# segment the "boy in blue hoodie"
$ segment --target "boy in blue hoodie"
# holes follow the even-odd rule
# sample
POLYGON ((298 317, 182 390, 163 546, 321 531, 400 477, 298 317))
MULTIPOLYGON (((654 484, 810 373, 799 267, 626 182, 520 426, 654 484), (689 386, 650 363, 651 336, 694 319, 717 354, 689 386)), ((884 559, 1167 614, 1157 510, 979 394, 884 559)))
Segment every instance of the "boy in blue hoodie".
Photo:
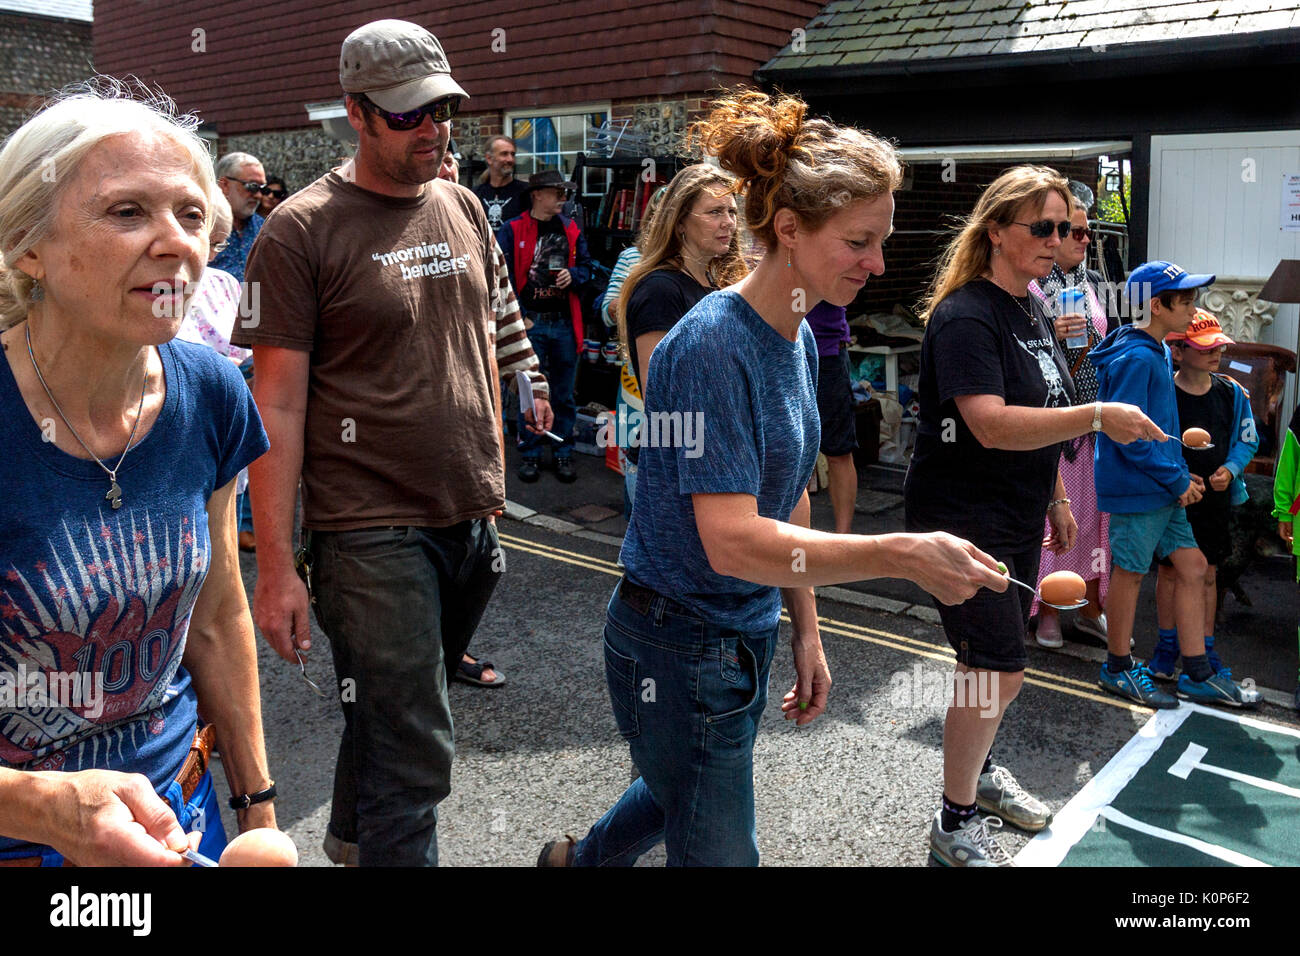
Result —
MULTIPOLYGON (((1108 598, 1108 655, 1098 680, 1103 689, 1150 707, 1176 708, 1178 700, 1155 686, 1150 670, 1131 656, 1131 638, 1142 579, 1154 556, 1171 559, 1177 578, 1175 616, 1184 668, 1176 689, 1179 696, 1197 702, 1242 707, 1256 702, 1226 675, 1214 672, 1205 651, 1203 582, 1208 565, 1194 538, 1184 508, 1202 498, 1204 483, 1190 474, 1177 441, 1138 441, 1122 446, 1099 434, 1094 461, 1099 510, 1110 513, 1109 539, 1113 565, 1108 598)), ((1181 435, 1170 352, 1162 340, 1171 332, 1184 333, 1195 316, 1195 289, 1213 284, 1214 275, 1191 275, 1177 265, 1157 260, 1135 268, 1126 285, 1126 296, 1135 321, 1112 332, 1088 355, 1098 372, 1098 401, 1136 404, 1169 436, 1181 435)))
MULTIPOLYGON (((1238 383, 1218 372, 1222 354, 1233 341, 1222 329, 1216 317, 1199 308, 1185 334, 1171 333, 1165 340, 1180 368, 1174 378, 1181 430, 1197 426, 1209 432, 1212 447, 1203 450, 1186 448, 1181 452, 1191 472, 1204 480, 1206 487, 1200 501, 1185 510, 1194 535, 1208 565, 1204 581, 1205 648, 1210 666, 1217 672, 1228 671, 1215 650, 1214 625, 1217 607, 1217 568, 1232 550, 1229 538, 1230 507, 1243 505, 1249 498, 1242 475, 1258 448, 1259 440, 1247 393, 1238 383)), ((1147 666, 1156 679, 1173 680, 1179 653, 1174 616, 1176 585, 1172 564, 1166 558, 1159 563, 1157 594, 1159 640, 1147 666)))

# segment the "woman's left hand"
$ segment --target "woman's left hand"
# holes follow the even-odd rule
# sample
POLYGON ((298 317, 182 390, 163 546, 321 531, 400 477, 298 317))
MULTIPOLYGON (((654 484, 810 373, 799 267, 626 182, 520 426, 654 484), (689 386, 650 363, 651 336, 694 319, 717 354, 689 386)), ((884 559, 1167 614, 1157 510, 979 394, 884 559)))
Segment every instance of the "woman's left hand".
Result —
POLYGON ((799 727, 812 721, 825 710, 831 679, 819 636, 803 639, 795 638, 793 642, 794 661, 797 679, 794 688, 784 696, 781 708, 786 720, 794 718, 799 727))
POLYGON ((1059 505, 1048 510, 1048 519, 1051 525, 1051 532, 1043 542, 1043 547, 1056 553, 1063 553, 1072 549, 1076 541, 1077 533, 1077 524, 1068 505, 1059 505))

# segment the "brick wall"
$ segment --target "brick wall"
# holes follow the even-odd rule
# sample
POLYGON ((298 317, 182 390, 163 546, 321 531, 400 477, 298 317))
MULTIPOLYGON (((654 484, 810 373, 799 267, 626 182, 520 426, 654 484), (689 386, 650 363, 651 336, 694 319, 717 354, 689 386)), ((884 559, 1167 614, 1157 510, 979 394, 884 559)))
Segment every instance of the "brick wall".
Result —
POLYGON ((89 78, 94 73, 91 49, 91 24, 0 12, 0 137, 6 136, 19 126, 44 102, 44 95, 75 82, 89 78))
POLYGON ((284 179, 290 192, 299 190, 337 166, 354 152, 351 148, 340 143, 318 126, 299 130, 225 137, 219 139, 217 157, 233 151, 246 152, 259 158, 268 177, 279 176, 284 179))
MULTIPOLYGON (((953 170, 954 182, 943 182, 944 165, 937 162, 910 164, 911 187, 895 195, 894 236, 888 241, 885 252, 886 273, 870 280, 850 310, 850 314, 888 312, 898 303, 915 308, 934 274, 936 262, 952 233, 932 234, 924 231, 949 229, 953 222, 951 216, 968 216, 985 187, 1014 162, 959 162, 953 170)), ((1048 164, 1069 178, 1081 181, 1095 189, 1097 165, 1095 160, 1048 164)))

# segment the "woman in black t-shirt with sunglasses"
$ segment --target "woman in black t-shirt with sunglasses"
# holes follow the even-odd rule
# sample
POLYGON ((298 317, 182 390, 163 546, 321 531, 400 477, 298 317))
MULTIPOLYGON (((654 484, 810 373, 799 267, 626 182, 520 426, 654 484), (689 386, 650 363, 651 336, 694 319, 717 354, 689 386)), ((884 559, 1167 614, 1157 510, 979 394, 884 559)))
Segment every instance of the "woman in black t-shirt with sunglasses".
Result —
MULTIPOLYGON (((1029 282, 1049 274, 1059 242, 1069 230, 1070 195, 1066 181, 1048 167, 1024 166, 1008 170, 985 190, 967 223, 945 251, 927 303, 927 327, 922 345, 916 449, 904 484, 907 531, 946 531, 963 537, 1004 562, 1018 581, 1036 582, 1045 513, 1053 528, 1047 546, 1063 551, 1072 547, 1076 528, 1057 470, 1061 442, 1100 429, 1119 442, 1161 436, 1160 430, 1136 407, 1118 404, 1073 406, 1071 378, 1045 312, 1028 291, 1029 282)), ((1024 643, 1031 594, 1014 586, 1003 592, 981 591, 960 606, 937 605, 946 635, 957 654, 955 692, 944 727, 944 795, 931 827, 931 854, 951 866, 1007 865, 1011 861, 976 811, 980 807, 1026 830, 1041 830, 1051 818, 1050 809, 1024 791, 1006 768, 992 764, 990 747, 1007 706, 1019 692, 1027 659, 1024 643)))

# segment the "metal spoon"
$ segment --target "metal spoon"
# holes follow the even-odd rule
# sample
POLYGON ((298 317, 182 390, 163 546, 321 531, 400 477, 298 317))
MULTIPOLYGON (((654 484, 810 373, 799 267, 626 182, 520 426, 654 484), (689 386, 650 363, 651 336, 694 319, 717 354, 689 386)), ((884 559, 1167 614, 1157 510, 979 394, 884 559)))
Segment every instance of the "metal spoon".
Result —
POLYGON ((305 665, 306 661, 306 657, 300 649, 295 646, 294 651, 300 666, 301 677, 316 695, 324 699, 330 696, 323 690, 308 676, 305 665))
POLYGON ((187 848, 181 855, 186 859, 198 866, 203 867, 219 867, 218 862, 192 849, 187 848))
POLYGON ((1055 604, 1044 600, 1037 589, 1016 579, 1011 577, 1004 563, 999 562, 997 568, 1010 582, 1018 585, 1028 590, 1036 595, 1041 603, 1059 610, 1076 610, 1088 605, 1089 601, 1084 599, 1072 604, 1055 604))
POLYGON ((1207 450, 1212 449, 1216 446, 1212 442, 1197 446, 1189 445, 1182 441, 1182 440, 1171 435, 1166 435, 1166 440, 1172 440, 1186 448, 1192 450, 1207 450))

